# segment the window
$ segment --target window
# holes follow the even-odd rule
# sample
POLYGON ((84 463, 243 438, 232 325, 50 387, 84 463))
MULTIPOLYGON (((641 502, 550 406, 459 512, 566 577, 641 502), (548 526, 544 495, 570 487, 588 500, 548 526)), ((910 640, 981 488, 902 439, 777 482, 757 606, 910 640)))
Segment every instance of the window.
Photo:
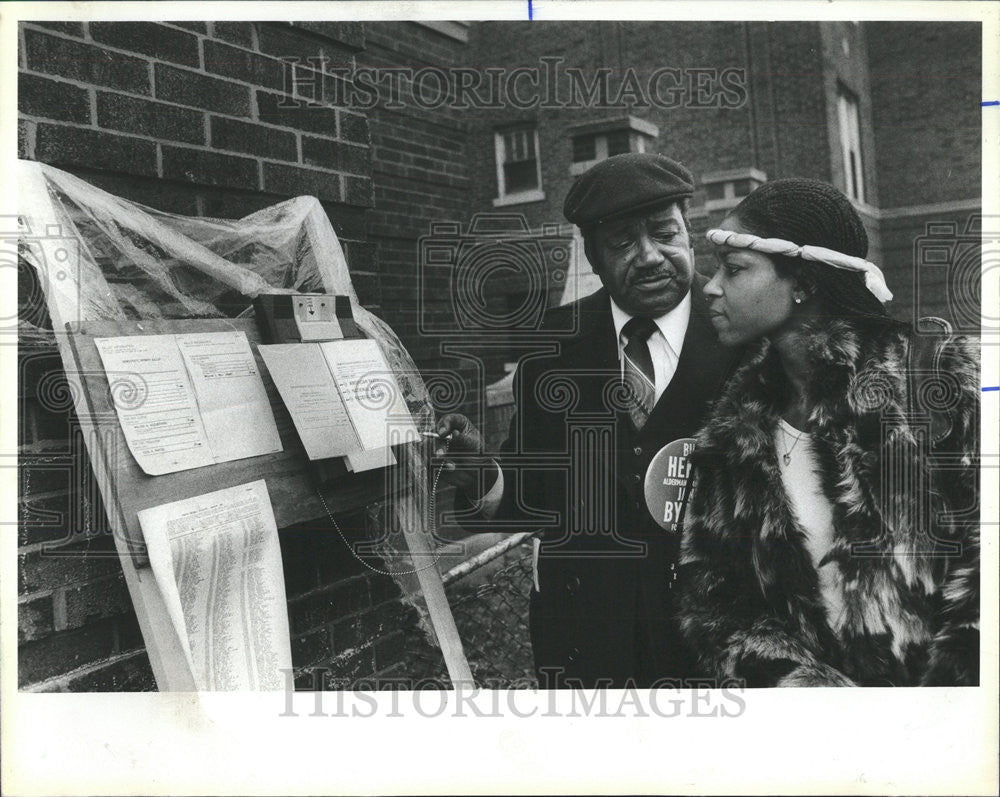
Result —
POLYGON ((520 126, 495 132, 495 142, 497 171, 498 197, 494 201, 494 206, 541 200, 545 198, 541 188, 541 167, 539 155, 538 132, 534 126, 520 126))
POLYGON ((838 91, 838 102, 837 107, 845 180, 845 193, 851 198, 860 202, 865 202, 864 180, 858 103, 856 96, 841 85, 838 91))
POLYGON ((607 135, 607 149, 609 157, 630 152, 630 130, 619 130, 611 132, 607 135))
POLYGON ((738 204, 748 194, 767 181, 766 173, 752 167, 713 172, 707 172, 701 175, 699 181, 705 193, 705 201, 704 210, 709 211, 730 210, 738 204))
POLYGON ((658 135, 658 127, 644 120, 629 116, 620 118, 597 120, 576 125, 571 128, 572 160, 570 167, 570 175, 580 175, 598 162, 608 157, 629 152, 646 152, 649 143, 655 141, 658 135))
POLYGON ((577 163, 596 160, 596 135, 589 135, 587 136, 577 136, 572 139, 573 155, 573 162, 577 163))
POLYGON ((750 179, 739 179, 733 181, 733 193, 735 197, 741 198, 751 193, 755 186, 750 179))
POLYGON ((726 198, 726 182, 714 182, 708 184, 705 186, 707 199, 712 200, 722 200, 726 198))

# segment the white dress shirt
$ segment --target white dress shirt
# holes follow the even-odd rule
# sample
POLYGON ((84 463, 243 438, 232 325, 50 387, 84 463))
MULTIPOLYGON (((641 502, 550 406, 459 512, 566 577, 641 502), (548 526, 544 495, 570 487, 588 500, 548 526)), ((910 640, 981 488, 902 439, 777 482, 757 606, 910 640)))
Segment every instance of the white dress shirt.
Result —
MULTIPOLYGON (((689 322, 691 309, 691 295, 689 291, 678 305, 663 315, 654 319, 658 330, 651 334, 647 341, 654 370, 655 398, 657 402, 674 376, 676 370, 689 322)), ((499 506, 504 487, 503 470, 497 466, 498 476, 490 490, 474 505, 482 516, 488 519, 494 516, 499 506)), ((610 303, 617 344, 620 367, 624 376, 624 343, 621 336, 622 327, 633 317, 622 309, 611 298, 610 303)), ((537 568, 540 540, 536 537, 533 541, 533 580, 536 591, 540 591, 537 568)))
MULTIPOLYGON (((655 384, 655 401, 659 400, 675 373, 690 317, 691 307, 691 295, 689 291, 678 305, 664 315, 654 319, 658 330, 651 334, 647 342, 654 370, 655 384)), ((618 306, 612 298, 611 308, 617 341, 620 365, 624 374, 624 350, 625 344, 621 336, 622 329, 632 317, 618 306)))

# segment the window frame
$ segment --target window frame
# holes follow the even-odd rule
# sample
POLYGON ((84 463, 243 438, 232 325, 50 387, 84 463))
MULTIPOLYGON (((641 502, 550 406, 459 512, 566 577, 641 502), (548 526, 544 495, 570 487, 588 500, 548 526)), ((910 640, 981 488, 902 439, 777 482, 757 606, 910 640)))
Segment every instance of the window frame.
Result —
POLYGON ((865 161, 862 136, 860 103, 857 95, 844 85, 838 82, 837 89, 837 107, 838 127, 840 138, 841 160, 844 173, 844 192, 853 202, 866 203, 866 183, 864 171, 865 161))
POLYGON ((541 154, 538 125, 530 122, 505 127, 494 130, 494 150, 496 171, 497 197, 493 199, 493 207, 540 201, 545 199, 542 181, 541 154), (518 131, 528 132, 533 136, 536 184, 532 189, 512 191, 507 190, 504 169, 506 162, 506 149, 505 136, 518 131))

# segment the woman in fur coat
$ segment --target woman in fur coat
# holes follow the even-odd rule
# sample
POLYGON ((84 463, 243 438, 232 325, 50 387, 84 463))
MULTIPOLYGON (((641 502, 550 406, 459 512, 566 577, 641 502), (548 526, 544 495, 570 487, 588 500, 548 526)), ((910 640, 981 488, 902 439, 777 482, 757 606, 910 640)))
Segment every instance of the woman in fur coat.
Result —
POLYGON ((725 345, 748 344, 748 356, 730 381, 698 439, 692 492, 685 525, 680 583, 682 628, 705 669, 718 678, 743 679, 747 686, 894 685, 978 684, 979 631, 978 510, 978 354, 970 342, 945 330, 929 337, 889 318, 883 306, 891 297, 879 270, 866 260, 868 240, 860 219, 845 196, 831 186, 813 180, 791 179, 767 183, 748 196, 710 237, 718 268, 705 290, 716 331, 725 345))

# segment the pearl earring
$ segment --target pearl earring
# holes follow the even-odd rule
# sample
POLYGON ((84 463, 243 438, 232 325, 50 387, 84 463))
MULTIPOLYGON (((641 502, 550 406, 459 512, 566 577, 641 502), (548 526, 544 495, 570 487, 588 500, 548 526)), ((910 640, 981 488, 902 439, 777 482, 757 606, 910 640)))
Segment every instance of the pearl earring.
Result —
POLYGON ((794 302, 797 304, 801 304, 802 300, 800 297, 794 297, 794 302))

